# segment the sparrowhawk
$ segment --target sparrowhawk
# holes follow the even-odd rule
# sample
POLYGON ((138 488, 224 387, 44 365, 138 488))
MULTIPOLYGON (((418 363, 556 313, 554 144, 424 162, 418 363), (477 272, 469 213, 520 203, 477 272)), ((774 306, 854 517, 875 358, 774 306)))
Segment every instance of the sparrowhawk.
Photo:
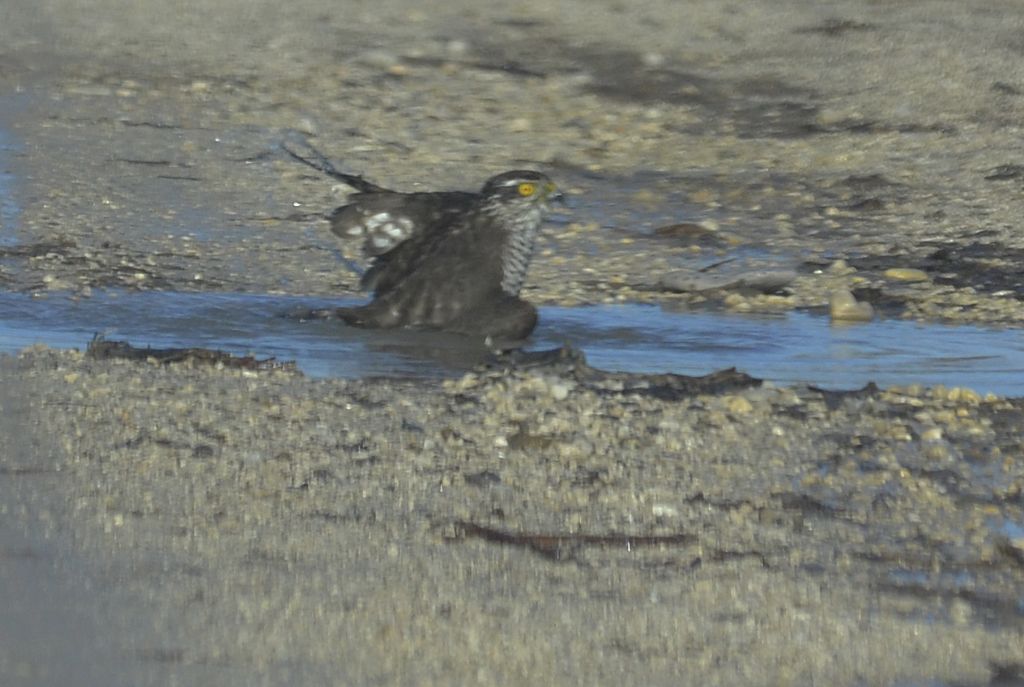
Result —
POLYGON ((537 324, 537 309, 519 296, 548 203, 562 198, 554 183, 543 173, 525 170, 508 171, 488 179, 479 193, 457 191, 404 193, 386 189, 357 176, 339 172, 318 152, 312 161, 286 148, 293 157, 344 182, 358 191, 330 215, 331 232, 344 239, 363 239, 363 253, 373 262, 360 281, 363 288, 373 292, 373 300, 364 306, 337 309, 333 314, 354 326, 390 328, 397 327, 432 328, 481 337, 493 343, 524 340, 537 324))

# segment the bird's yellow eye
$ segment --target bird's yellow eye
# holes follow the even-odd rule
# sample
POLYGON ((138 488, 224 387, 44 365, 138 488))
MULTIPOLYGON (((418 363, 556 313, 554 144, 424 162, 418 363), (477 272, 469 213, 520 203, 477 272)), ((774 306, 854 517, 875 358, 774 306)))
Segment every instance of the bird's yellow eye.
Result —
POLYGON ((536 190, 536 184, 529 182, 524 182, 519 184, 517 189, 519 194, 524 197, 528 197, 534 194, 536 190))

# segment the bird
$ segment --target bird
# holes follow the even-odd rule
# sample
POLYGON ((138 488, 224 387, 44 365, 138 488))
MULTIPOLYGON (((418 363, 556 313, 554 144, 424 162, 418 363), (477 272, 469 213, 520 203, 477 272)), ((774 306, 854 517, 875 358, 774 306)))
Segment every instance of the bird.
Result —
POLYGON ((410 328, 443 330, 481 339, 492 346, 525 340, 538 324, 537 308, 520 297, 543 219, 551 203, 563 200, 561 192, 547 175, 533 170, 511 170, 488 178, 479 192, 445 191, 404 193, 384 188, 359 176, 340 172, 313 148, 314 159, 308 159, 285 147, 292 157, 346 183, 357 192, 328 216, 332 233, 345 240, 362 239, 362 251, 372 262, 361 278, 361 287, 373 294, 369 304, 335 309, 332 314, 350 325, 369 328, 410 328))

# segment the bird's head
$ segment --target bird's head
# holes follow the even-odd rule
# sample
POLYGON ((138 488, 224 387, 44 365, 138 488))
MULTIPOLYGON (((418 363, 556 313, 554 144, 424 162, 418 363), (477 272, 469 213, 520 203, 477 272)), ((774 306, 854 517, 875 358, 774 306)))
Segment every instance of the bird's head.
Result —
POLYGON ((500 228, 506 238, 501 252, 501 289, 509 296, 517 297, 524 282, 544 213, 548 208, 550 202, 562 200, 562 195, 553 182, 545 175, 535 171, 517 170, 503 173, 489 179, 481 191, 483 211, 494 220, 488 226, 500 228))
POLYGON ((562 195, 550 178, 539 172, 527 170, 514 170, 497 175, 487 180, 481 192, 486 204, 494 203, 502 207, 512 209, 513 211, 546 210, 550 202, 562 201, 562 195))

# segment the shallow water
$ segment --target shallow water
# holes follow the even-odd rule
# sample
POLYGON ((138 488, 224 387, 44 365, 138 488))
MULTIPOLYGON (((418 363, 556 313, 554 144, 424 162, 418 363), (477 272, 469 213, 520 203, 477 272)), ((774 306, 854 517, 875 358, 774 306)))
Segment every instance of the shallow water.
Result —
MULTIPOLYGON (((1024 339, 1019 331, 886 320, 852 326, 832 326, 826 318, 805 313, 758 317, 711 313, 674 313, 653 305, 631 305, 541 308, 541 323, 527 347, 538 350, 569 343, 583 350, 592 366, 610 370, 677 373, 696 375, 730 367, 782 384, 805 382, 836 389, 858 388, 871 381, 882 385, 911 384, 962 386, 1009 396, 1024 396, 1024 339)), ((60 292, 41 299, 18 293, 0 293, 0 351, 12 352, 37 342, 57 347, 84 348, 95 333, 141 346, 196 346, 295 361, 305 373, 318 377, 412 376, 421 377, 457 376, 481 360, 459 337, 424 332, 359 330, 335 321, 301 321, 285 316, 296 309, 338 306, 348 301, 277 295, 152 292, 104 292, 77 301, 60 292)))

